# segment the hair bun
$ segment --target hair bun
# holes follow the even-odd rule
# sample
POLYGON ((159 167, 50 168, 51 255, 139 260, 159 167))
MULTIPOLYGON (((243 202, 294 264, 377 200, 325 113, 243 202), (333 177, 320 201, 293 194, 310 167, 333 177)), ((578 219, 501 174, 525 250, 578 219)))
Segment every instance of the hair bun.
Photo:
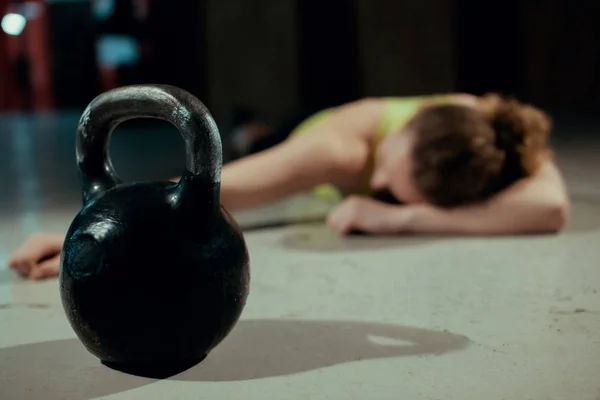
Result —
POLYGON ((500 150, 507 152, 512 152, 516 151, 516 147, 521 141, 516 136, 514 128, 512 124, 505 120, 501 119, 496 119, 498 120, 492 122, 492 126, 494 130, 495 134, 495 146, 500 150))
POLYGON ((499 178, 505 182, 511 182, 522 176, 531 174, 539 166, 540 156, 550 153, 548 145, 548 139, 551 127, 551 121, 549 116, 541 110, 528 104, 524 104, 514 99, 507 99, 493 93, 480 98, 479 107, 495 132, 495 147, 505 154, 499 178))
POLYGON ((530 105, 521 103, 515 99, 502 97, 497 94, 487 94, 480 99, 480 109, 484 114, 487 120, 492 127, 496 135, 496 147, 500 150, 508 152, 520 152, 533 153, 527 151, 529 147, 537 153, 543 148, 547 146, 547 141, 551 125, 549 117, 543 112, 530 105))

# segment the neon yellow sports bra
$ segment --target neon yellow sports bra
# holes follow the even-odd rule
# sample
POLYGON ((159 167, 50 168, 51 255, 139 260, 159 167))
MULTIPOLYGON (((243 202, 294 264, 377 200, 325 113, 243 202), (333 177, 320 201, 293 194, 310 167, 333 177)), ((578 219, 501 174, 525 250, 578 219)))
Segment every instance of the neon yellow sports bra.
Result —
MULTIPOLYGON (((397 131, 410 121, 424 103, 431 103, 442 104, 450 101, 451 96, 447 95, 432 95, 428 96, 398 97, 385 98, 385 110, 382 117, 379 128, 374 137, 374 142, 371 148, 370 160, 373 160, 378 147, 383 139, 388 135, 397 131)), ((294 129, 290 136, 301 134, 311 128, 327 119, 333 111, 333 109, 326 109, 315 114, 304 121, 294 129)), ((341 192, 332 185, 319 185, 314 190, 315 195, 319 197, 334 198, 342 198, 341 192)), ((365 179, 357 193, 368 196, 372 194, 368 179, 365 179)), ((370 172, 364 175, 370 177, 370 172)))

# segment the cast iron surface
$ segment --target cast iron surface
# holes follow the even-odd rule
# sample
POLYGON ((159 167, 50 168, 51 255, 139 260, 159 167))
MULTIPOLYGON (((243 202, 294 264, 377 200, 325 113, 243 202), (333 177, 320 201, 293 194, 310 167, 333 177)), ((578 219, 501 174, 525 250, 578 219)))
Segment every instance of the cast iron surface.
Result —
POLYGON ((82 115, 77 132, 77 162, 83 189, 83 208, 74 219, 67 233, 61 258, 60 287, 63 305, 72 327, 87 349, 107 365, 127 372, 145 375, 172 374, 198 363, 227 336, 241 315, 248 294, 250 277, 248 253, 243 235, 236 222, 219 204, 220 177, 222 162, 220 136, 211 115, 199 100, 181 89, 162 85, 139 85, 119 88, 102 94, 92 101, 82 115), (108 152, 110 134, 116 126, 128 118, 158 118, 171 122, 181 132, 186 148, 186 168, 179 183, 155 182, 122 183, 113 169, 108 152))

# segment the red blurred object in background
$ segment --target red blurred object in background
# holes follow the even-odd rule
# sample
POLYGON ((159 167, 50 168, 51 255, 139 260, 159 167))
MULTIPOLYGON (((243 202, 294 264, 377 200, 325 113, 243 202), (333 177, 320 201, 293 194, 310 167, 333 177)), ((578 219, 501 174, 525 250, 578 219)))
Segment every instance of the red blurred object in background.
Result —
MULTIPOLYGON (((17 108, 20 100, 17 98, 18 92, 15 75, 9 63, 8 50, 8 35, 0 31, 0 110, 8 110, 17 108)), ((7 5, 9 0, 0 0, 0 18, 6 14, 7 5)))
POLYGON ((0 75, 1 79, 0 88, 0 110, 28 110, 41 111, 53 109, 52 63, 49 45, 49 36, 48 5, 44 0, 33 0, 17 3, 6 0, 0 0, 0 19, 11 12, 26 18, 25 26, 21 32, 11 35, 5 32, 0 32, 0 75))

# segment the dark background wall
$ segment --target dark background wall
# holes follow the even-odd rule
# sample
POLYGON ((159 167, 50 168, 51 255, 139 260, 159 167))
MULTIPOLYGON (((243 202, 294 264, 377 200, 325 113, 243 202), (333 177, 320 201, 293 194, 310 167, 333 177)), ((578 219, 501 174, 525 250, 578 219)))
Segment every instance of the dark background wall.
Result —
POLYGON ((409 95, 456 90, 456 68, 454 4, 454 0, 356 0, 359 27, 357 38, 360 50, 361 86, 362 94, 368 96, 386 96, 409 95))
MULTIPOLYGON (((170 2, 159 0, 145 0, 150 12, 144 20, 134 20, 135 10, 144 0, 134 0, 129 7, 121 7, 110 23, 99 24, 90 18, 91 2, 51 2, 49 16, 55 103, 59 108, 83 107, 102 87, 93 48, 95 37, 107 32, 122 31, 138 38, 143 49, 138 65, 117 70, 117 84, 156 82, 175 84, 191 91, 206 103, 219 121, 225 121, 235 106, 250 106, 267 121, 276 121, 298 110, 312 110, 341 103, 365 96, 391 96, 456 91, 478 93, 497 91, 513 95, 551 109, 597 110, 600 102, 600 85, 598 77, 600 38, 600 2, 589 0, 508 0, 494 3, 470 0, 201 0, 170 2), (78 22, 67 30, 65 25, 78 22)), ((9 88, 10 71, 0 77, 0 88, 9 88)), ((7 89, 3 89, 0 104, 7 104, 7 89)), ((0 53, 6 52, 6 41, 0 39, 0 53)), ((5 54, 0 61, 7 64, 5 54)))
POLYGON ((523 23, 527 27, 526 43, 525 92, 532 101, 552 107, 596 111, 600 109, 600 14, 600 2, 593 0, 558 1, 544 0, 542 1, 528 1, 523 4, 523 23))
POLYGON ((210 105, 211 110, 217 117, 224 117, 234 107, 240 105, 253 105, 267 120, 274 120, 293 111, 298 106, 297 30, 295 18, 295 0, 205 0, 207 17, 206 32, 207 37, 206 60, 207 101, 210 105))
POLYGON ((525 17, 522 0, 504 0, 500 2, 486 2, 474 0, 454 0, 454 33, 455 45, 454 52, 457 62, 457 68, 455 77, 457 87, 462 91, 478 94, 482 94, 489 91, 495 91, 517 96, 521 98, 527 97, 525 82, 526 60, 525 55, 527 51, 526 39, 531 29, 536 23, 537 15, 525 17))

